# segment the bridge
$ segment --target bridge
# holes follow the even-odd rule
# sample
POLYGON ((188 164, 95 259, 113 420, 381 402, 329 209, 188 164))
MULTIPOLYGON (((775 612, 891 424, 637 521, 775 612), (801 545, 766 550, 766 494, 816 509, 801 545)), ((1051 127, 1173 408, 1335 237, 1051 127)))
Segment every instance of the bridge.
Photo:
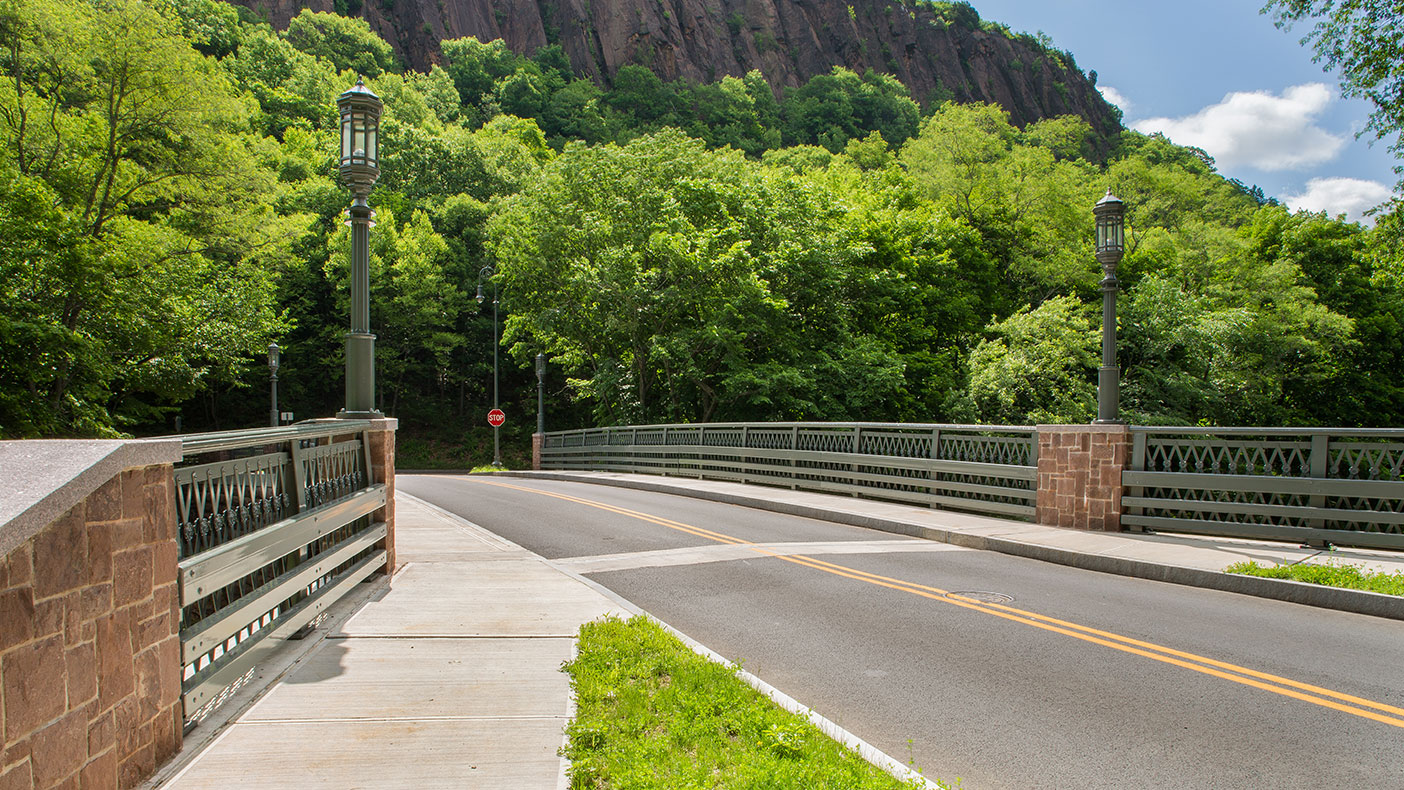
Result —
MULTIPOLYGON (((904 718, 875 719, 840 703, 858 665, 824 676, 754 640, 768 628, 736 628, 734 618, 691 610, 659 568, 736 567, 738 558, 800 558, 844 568, 862 603, 879 612, 935 590, 994 593, 962 602, 986 615, 1075 624, 1127 576, 1165 581, 1254 596, 1178 600, 1231 622, 1273 622, 1279 633, 1315 634, 1358 659, 1357 666, 1322 669, 1322 657, 1302 648, 1248 651, 1228 661, 1171 643, 1148 652, 1237 679, 1197 680, 1194 693, 1232 696, 1254 713, 1293 698, 1294 733, 1333 728, 1383 755, 1404 721, 1393 656, 1374 678, 1366 644, 1395 642, 1404 610, 1399 598, 1223 574, 1224 565, 1247 556, 1270 562, 1356 561, 1404 569, 1404 533, 1404 431, 847 424, 725 424, 623 427, 537 434, 535 479, 404 476, 395 480, 393 419, 342 419, 257 430, 127 441, 0 442, 0 463, 11 486, 0 513, 0 703, 5 741, 0 786, 229 786, 234 770, 246 786, 343 786, 372 770, 389 786, 480 775, 480 786, 551 786, 561 770, 555 753, 569 695, 557 668, 580 621, 642 607, 732 658, 767 656, 791 697, 841 720, 830 729, 900 773, 894 731, 920 724, 904 718), (681 545, 623 524, 648 515, 653 530, 677 530, 676 497, 746 506, 745 516, 701 525, 681 545), (587 509, 623 518, 580 533, 526 527, 508 516, 564 505, 576 522, 587 509), (1053 594, 1029 587, 1005 602, 1011 578, 1086 579, 1057 614, 1015 608, 1053 594), (1061 564, 953 570, 963 587, 930 573, 956 556, 963 563, 1048 561, 1061 564), (1257 598, 1274 598, 1338 610, 1324 626, 1318 609, 1258 610, 1257 598), (366 731, 383 738, 386 749, 355 752, 366 731), (901 560, 892 568, 856 561, 858 555, 901 560), (340 733, 336 739, 305 739, 312 727, 340 733), (620 489, 659 498, 641 508, 620 489), (510 686, 538 694, 508 704, 510 686), (430 701, 413 695, 424 687, 444 694, 430 701), (890 581, 878 599, 872 575, 890 581)), ((1315 756, 1317 770, 1360 786, 1399 786, 1399 765, 1381 763, 1365 782, 1341 760, 1315 756)), ((1161 643, 1105 621, 1078 627, 1123 647, 1161 643)), ((952 751, 924 750, 922 766, 937 774, 980 749, 968 743, 952 751)), ((1039 642, 980 632, 971 643, 1043 651, 1039 642)), ((1125 669, 1100 656, 1093 697, 1125 669)), ((1200 705, 1176 702, 1175 714, 1222 723, 1200 705)), ((1151 780, 1184 753, 1140 762, 1151 780)), ((990 676, 974 675, 960 685, 996 693, 990 676)), ((1116 718, 1072 725, 1115 734, 1116 718)), ((1281 776, 1303 769, 1301 761, 1274 759, 1281 776)), ((1141 588, 1125 588, 1125 596, 1159 609, 1141 588)), ((1118 686, 1119 699, 1164 702, 1118 686)), ((1108 756, 1071 755, 1072 762, 1096 766, 1108 756)), ((991 784, 1018 782, 1020 775, 988 773, 991 784)), ((756 579, 727 577, 727 588, 746 589, 756 579)), ((1201 730, 1169 742, 1201 745, 1201 730)), ((1097 787, 1099 774, 1083 772, 1076 781, 1097 787)), ((811 624, 833 613, 807 612, 811 624)))

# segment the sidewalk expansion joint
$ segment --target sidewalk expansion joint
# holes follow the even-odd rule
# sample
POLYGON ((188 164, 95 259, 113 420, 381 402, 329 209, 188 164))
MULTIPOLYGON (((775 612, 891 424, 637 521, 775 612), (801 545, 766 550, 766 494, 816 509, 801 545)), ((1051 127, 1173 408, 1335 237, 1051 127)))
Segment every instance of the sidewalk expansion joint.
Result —
POLYGON ((329 634, 325 638, 329 640, 374 639, 389 639, 412 640, 434 639, 441 640, 449 639, 460 640, 489 639, 519 639, 523 640, 540 639, 575 639, 578 634, 573 632, 556 634, 512 634, 508 633, 496 634, 397 634, 329 634))
POLYGON ((407 722, 470 721, 563 721, 570 718, 564 715, 532 714, 519 714, 517 715, 479 715, 393 716, 288 718, 241 720, 236 725, 272 725, 330 723, 384 723, 407 722))

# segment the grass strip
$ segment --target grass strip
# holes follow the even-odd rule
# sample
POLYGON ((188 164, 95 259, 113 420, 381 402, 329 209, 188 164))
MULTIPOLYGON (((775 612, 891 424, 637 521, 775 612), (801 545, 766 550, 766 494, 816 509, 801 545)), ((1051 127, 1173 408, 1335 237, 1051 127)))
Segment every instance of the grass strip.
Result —
POLYGON ((1327 586, 1362 590, 1404 597, 1404 572, 1368 572, 1361 566, 1331 563, 1325 564, 1296 564, 1261 566, 1254 561, 1246 561, 1227 566, 1225 572, 1272 578, 1286 579, 1327 586))
POLYGON ((562 751, 571 762, 570 783, 571 790, 684 790, 692 788, 714 790, 815 790, 895 790, 922 786, 899 781, 827 736, 803 718, 781 708, 738 678, 735 670, 703 658, 651 620, 638 615, 626 621, 613 617, 585 624, 581 629, 577 657, 563 666, 571 677, 577 700, 576 719, 567 727, 568 743, 562 751))

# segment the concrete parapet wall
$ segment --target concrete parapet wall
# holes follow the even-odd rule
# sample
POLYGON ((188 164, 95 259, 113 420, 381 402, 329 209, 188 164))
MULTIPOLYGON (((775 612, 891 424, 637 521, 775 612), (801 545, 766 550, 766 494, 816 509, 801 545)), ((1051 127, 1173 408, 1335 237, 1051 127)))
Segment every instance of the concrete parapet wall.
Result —
POLYGON ((0 788, 127 788, 136 786, 181 746, 179 604, 172 463, 180 457, 179 441, 122 443, 0 442, 0 466, 24 463, 31 492, 26 501, 9 502, 0 533, 5 551, 0 572, 0 788), (66 507, 55 514, 55 501, 66 507), (47 474, 53 485, 41 484, 47 474))
POLYGON ((1039 425, 1036 518, 1038 524, 1096 531, 1120 531, 1122 487, 1121 474, 1129 462, 1131 441, 1128 426, 1121 424, 1092 424, 1088 425, 1039 425))

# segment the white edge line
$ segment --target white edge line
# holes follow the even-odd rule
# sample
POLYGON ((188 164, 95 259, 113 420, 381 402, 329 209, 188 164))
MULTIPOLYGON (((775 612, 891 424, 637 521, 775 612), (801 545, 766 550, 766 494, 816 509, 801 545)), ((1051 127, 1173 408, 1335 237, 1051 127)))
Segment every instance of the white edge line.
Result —
POLYGON ((940 785, 933 782, 909 766, 898 761, 889 755, 744 669, 737 668, 733 663, 664 622, 644 612, 644 616, 657 623, 685 643, 695 652, 713 661, 736 671, 737 675, 755 690, 763 694, 785 710, 805 718, 827 736, 858 753, 862 758, 900 781, 916 784, 930 790, 943 790, 940 785))

